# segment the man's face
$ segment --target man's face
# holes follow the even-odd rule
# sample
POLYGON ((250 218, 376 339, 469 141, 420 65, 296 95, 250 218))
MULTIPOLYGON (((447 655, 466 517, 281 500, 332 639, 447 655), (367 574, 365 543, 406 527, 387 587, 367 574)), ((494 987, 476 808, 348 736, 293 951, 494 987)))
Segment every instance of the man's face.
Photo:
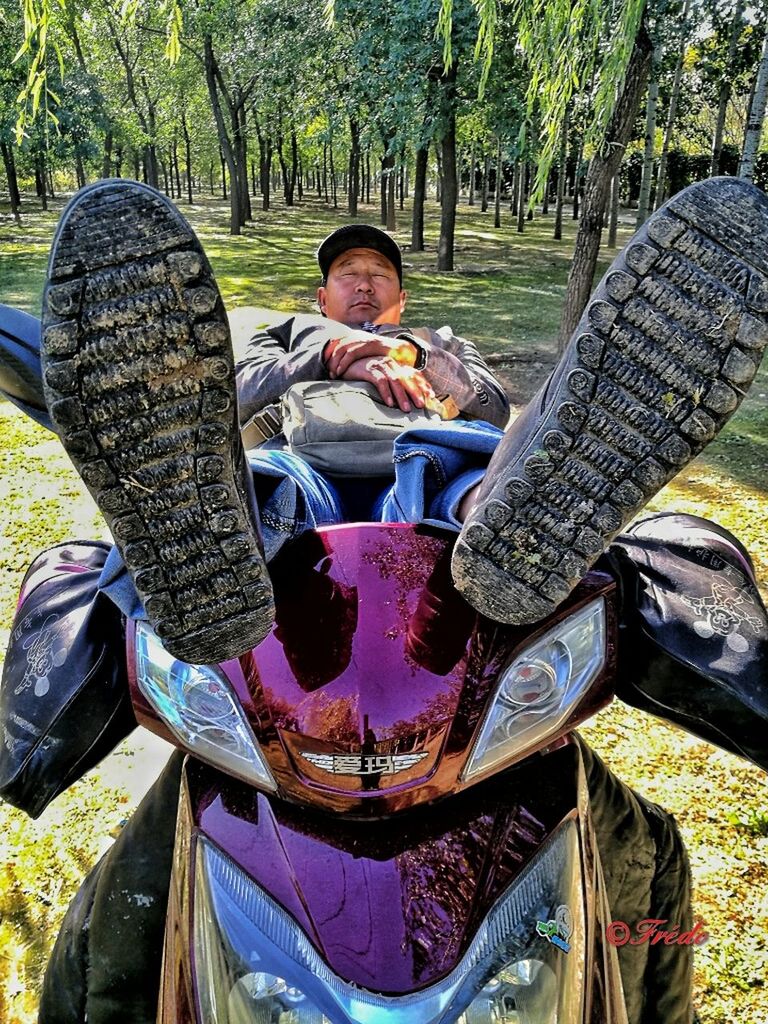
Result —
POLYGON ((352 248, 337 257, 330 266, 325 286, 318 289, 317 297, 321 311, 329 318, 351 327, 356 327, 366 322, 399 324, 406 300, 406 292, 401 289, 397 272, 394 266, 386 257, 374 250, 363 248, 352 248))

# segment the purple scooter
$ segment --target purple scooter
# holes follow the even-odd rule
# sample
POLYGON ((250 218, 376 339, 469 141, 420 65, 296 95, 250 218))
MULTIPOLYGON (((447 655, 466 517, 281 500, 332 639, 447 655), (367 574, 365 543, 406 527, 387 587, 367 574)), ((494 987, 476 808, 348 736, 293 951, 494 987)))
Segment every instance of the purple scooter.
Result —
POLYGON ((616 674, 616 593, 612 578, 593 571, 552 618, 532 628, 501 626, 476 614, 449 581, 452 535, 423 526, 338 525, 301 537, 272 564, 278 614, 272 634, 250 653, 216 667, 195 667, 172 659, 146 624, 132 624, 127 637, 132 696, 138 721, 189 752, 183 773, 157 1021, 178 1024, 538 1024, 627 1021, 616 950, 604 939, 610 916, 574 727, 612 700, 616 674))

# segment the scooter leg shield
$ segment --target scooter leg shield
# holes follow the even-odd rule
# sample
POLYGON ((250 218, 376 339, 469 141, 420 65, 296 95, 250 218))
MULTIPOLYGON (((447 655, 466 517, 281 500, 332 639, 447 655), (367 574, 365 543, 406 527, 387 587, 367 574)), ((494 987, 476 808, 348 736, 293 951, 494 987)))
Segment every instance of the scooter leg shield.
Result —
POLYGON ((687 731, 751 761, 768 772, 768 615, 756 584, 751 561, 742 544, 725 529, 693 515, 673 514, 652 516, 636 524, 612 544, 609 554, 624 590, 617 696, 627 703, 683 727, 687 731))
POLYGON ((176 751, 112 847, 89 874, 69 908, 60 931, 45 976, 38 1024, 114 1024, 117 1020, 139 1024, 155 1024, 162 959, 163 937, 174 842, 180 778, 184 755, 176 751))

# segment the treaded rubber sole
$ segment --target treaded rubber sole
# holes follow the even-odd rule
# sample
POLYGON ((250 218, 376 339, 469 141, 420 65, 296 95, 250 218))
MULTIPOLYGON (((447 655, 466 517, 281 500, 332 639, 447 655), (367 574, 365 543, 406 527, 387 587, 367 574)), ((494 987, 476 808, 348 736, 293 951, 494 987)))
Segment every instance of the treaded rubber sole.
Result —
POLYGON ((588 306, 545 392, 538 416, 522 416, 519 430, 512 423, 493 458, 478 503, 466 520, 453 554, 452 569, 456 586, 475 608, 496 621, 518 624, 538 621, 553 612, 612 540, 657 491, 711 441, 739 405, 758 368, 768 337, 768 198, 754 186, 735 178, 718 178, 690 186, 653 215, 609 268, 588 306))
POLYGON ((211 664, 244 654, 270 631, 274 612, 271 588, 238 463, 240 448, 233 360, 226 315, 210 266, 192 230, 175 208, 160 193, 133 182, 100 182, 78 193, 64 212, 52 247, 43 302, 42 365, 47 404, 66 450, 104 515, 152 624, 171 654, 190 663, 211 664))

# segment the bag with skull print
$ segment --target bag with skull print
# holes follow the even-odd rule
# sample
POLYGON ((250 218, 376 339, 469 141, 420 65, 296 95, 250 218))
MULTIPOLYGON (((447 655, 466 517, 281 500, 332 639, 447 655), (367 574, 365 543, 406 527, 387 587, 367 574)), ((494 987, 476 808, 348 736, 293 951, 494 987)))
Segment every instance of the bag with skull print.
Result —
POLYGON ((36 818, 54 798, 107 755, 137 725, 130 704, 125 664, 124 622, 118 608, 98 590, 98 582, 110 545, 97 542, 70 542, 45 551, 34 560, 23 581, 2 674, 0 692, 0 796, 36 818))
POLYGON ((638 521, 610 547, 608 558, 623 587, 622 629, 620 634, 618 696, 624 701, 677 724, 696 735, 748 759, 768 771, 768 615, 756 582, 754 566, 746 549, 727 529, 689 514, 659 514, 638 521))

